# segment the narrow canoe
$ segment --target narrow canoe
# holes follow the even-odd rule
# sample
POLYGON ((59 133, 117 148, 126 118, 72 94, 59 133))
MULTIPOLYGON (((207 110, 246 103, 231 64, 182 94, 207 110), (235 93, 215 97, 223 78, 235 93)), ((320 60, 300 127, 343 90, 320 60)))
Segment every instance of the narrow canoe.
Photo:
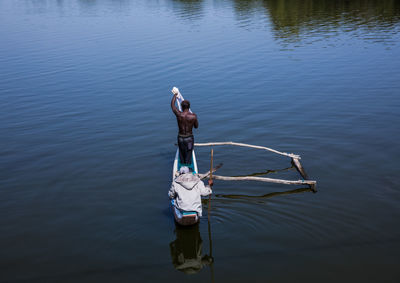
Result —
MULTIPOLYGON (((172 208, 174 215, 175 220, 178 224, 183 225, 191 225, 195 224, 199 221, 199 217, 196 211, 184 211, 179 209, 175 207, 174 202, 175 204, 175 200, 174 198, 171 202, 172 208)), ((179 149, 177 149, 173 165, 172 180, 173 180, 179 175, 179 171, 181 166, 179 158, 179 149)), ((195 153, 193 150, 192 157, 192 164, 189 166, 194 173, 198 173, 197 163, 195 153)))

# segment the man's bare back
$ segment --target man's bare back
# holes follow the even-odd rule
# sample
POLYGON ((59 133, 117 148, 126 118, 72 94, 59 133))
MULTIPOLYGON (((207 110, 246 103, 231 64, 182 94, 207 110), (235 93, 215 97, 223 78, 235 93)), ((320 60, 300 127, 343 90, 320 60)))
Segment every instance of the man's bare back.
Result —
POLYGON ((182 101, 180 105, 181 105, 182 111, 179 111, 175 105, 179 91, 176 87, 173 90, 174 95, 171 101, 171 106, 172 110, 176 116, 178 124, 179 132, 177 139, 178 143, 180 163, 184 164, 194 170, 194 168, 189 166, 192 164, 192 155, 194 144, 194 137, 192 133, 193 127, 198 128, 198 122, 196 114, 190 112, 190 102, 186 100, 182 101))
POLYGON ((179 135, 184 137, 187 136, 193 135, 192 132, 193 127, 198 129, 198 124, 197 115, 189 111, 189 107, 184 109, 184 102, 182 102, 182 112, 178 110, 175 104, 177 98, 177 94, 174 94, 173 98, 171 102, 171 106, 172 110, 176 116, 179 130, 179 135))

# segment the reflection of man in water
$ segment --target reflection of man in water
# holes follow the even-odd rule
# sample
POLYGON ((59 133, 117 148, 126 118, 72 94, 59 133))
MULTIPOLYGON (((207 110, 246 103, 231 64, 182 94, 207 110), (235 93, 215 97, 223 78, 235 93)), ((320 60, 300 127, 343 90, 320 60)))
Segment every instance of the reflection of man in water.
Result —
POLYGON ((192 128, 198 128, 198 124, 197 115, 189 111, 190 107, 190 103, 188 100, 184 100, 181 104, 182 112, 178 110, 175 104, 179 90, 174 87, 172 91, 174 95, 171 102, 171 107, 173 112, 176 116, 179 130, 178 139, 178 143, 180 155, 180 162, 186 164, 191 164, 192 154, 194 143, 194 137, 192 133, 192 128))
POLYGON ((170 243, 170 247, 172 262, 175 268, 176 269, 183 272, 187 274, 193 274, 199 272, 205 265, 209 265, 212 263, 212 259, 210 256, 206 255, 202 257, 202 240, 200 236, 199 227, 198 223, 197 225, 183 227, 176 224, 176 240, 170 243))

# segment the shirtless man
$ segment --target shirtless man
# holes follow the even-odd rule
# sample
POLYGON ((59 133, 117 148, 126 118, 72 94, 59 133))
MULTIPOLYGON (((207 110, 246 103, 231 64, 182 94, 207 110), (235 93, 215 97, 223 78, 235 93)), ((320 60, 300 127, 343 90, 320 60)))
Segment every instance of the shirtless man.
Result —
POLYGON ((187 165, 191 164, 192 160, 192 153, 194 145, 194 137, 192 133, 192 128, 198 128, 198 124, 197 115, 189 111, 190 107, 190 103, 188 100, 184 100, 181 104, 182 112, 178 110, 175 104, 179 91, 175 88, 173 90, 174 95, 171 102, 171 107, 173 112, 176 116, 179 130, 178 138, 178 142, 180 157, 180 162, 187 165))

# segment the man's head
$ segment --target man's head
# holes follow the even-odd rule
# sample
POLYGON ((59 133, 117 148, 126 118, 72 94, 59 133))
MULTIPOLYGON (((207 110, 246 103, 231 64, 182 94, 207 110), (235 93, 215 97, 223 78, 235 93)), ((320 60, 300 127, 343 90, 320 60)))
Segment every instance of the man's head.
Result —
POLYGON ((189 168, 185 166, 182 166, 180 169, 180 174, 184 174, 189 173, 189 168))
POLYGON ((184 100, 184 102, 183 100, 181 104, 182 110, 184 110, 191 108, 190 107, 190 102, 188 100, 184 100))

